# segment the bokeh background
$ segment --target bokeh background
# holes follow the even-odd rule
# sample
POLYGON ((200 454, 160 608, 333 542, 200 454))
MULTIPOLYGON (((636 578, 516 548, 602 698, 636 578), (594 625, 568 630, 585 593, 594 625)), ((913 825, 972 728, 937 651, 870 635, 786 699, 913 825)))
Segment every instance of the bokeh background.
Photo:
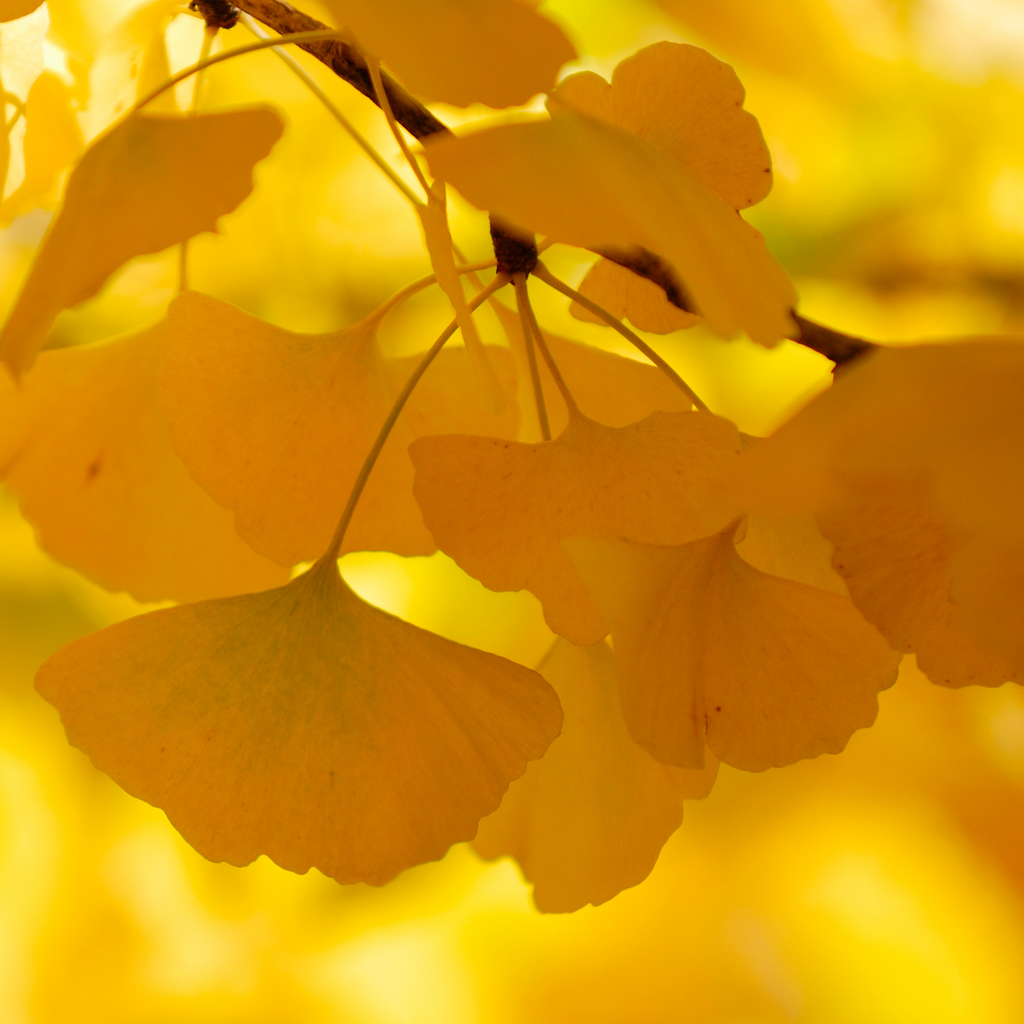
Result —
MULTIPOLYGON (((31 689, 35 668, 64 642, 140 610, 125 595, 110 595, 42 553, 9 495, 0 498, 0 1019, 6 1024, 171 1024, 342 1024, 669 1024, 1020 1024, 1024 1014, 1024 701, 1020 688, 950 692, 929 685, 909 662, 882 701, 877 725, 854 736, 845 753, 754 776, 724 768, 709 799, 687 805, 686 819, 645 884, 570 916, 540 916, 512 863, 484 864, 465 846, 378 889, 289 874, 263 859, 243 870, 207 862, 184 844, 159 811, 127 796, 67 744, 57 716, 31 689)), ((737 67, 774 156, 773 195, 748 214, 795 279, 805 314, 843 330, 890 342, 1024 330, 1024 3, 1011 0, 566 0, 543 4, 570 31, 587 67, 608 75, 621 58, 658 39, 698 42, 737 67)), ((287 137, 258 171, 258 190, 213 236, 192 243, 192 285, 293 329, 326 330, 353 321, 428 267, 412 211, 273 54, 261 53, 212 70, 201 94, 205 107, 269 100, 287 113, 287 137)), ((342 563, 347 578, 367 599, 445 635, 534 665, 551 639, 529 594, 490 594, 447 561, 358 554, 342 563)), ((714 408, 754 434, 768 431, 828 380, 829 363, 792 344, 767 352, 741 340, 725 343, 698 330, 652 339, 714 408)), ((92 302, 59 318, 52 346, 100 339, 157 320, 177 287, 177 256, 135 260, 92 302)), ((127 0, 51 0, 47 63, 87 101, 88 68, 109 49, 109 30, 134 6, 127 0)), ((51 214, 35 209, 0 233, 0 305, 9 305, 51 214)), ((428 291, 389 319, 385 340, 396 352, 424 349, 449 313, 428 291)), ((303 57, 304 66, 389 158, 396 148, 367 102, 303 57)), ((618 350, 603 328, 572 321, 560 297, 536 291, 542 321, 554 330, 618 350)), ((193 62, 200 47, 201 23, 181 15, 167 33, 172 67, 193 62)), ((482 217, 456 201, 453 231, 470 257, 489 256, 482 217)), ((548 264, 574 281, 586 270, 581 254, 553 248, 548 264)), ((488 111, 441 111, 454 124, 488 111)))

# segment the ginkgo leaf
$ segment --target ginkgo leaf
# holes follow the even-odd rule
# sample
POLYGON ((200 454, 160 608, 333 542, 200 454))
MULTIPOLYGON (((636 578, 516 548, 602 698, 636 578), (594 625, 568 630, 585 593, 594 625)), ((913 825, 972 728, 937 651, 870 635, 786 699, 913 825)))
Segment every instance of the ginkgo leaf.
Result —
POLYGON ((278 115, 266 107, 189 117, 133 115, 94 142, 70 175, 63 205, 44 237, 25 283, 0 334, 0 357, 17 375, 29 367, 58 313, 97 294, 109 276, 131 257, 158 252, 204 231, 215 231, 218 218, 234 210, 251 191, 253 166, 267 155, 284 130, 278 115))
POLYGON ((894 683, 899 657, 864 620, 850 600, 803 584, 767 575, 747 564, 735 551, 732 530, 677 547, 657 547, 591 537, 572 538, 563 545, 610 624, 624 715, 633 737, 658 760, 690 769, 704 766, 704 743, 719 759, 738 768, 757 771, 825 753, 839 753, 855 730, 871 725, 877 713, 877 693, 894 683))
POLYGON ((133 618, 68 645, 41 667, 36 684, 39 692, 59 709, 70 739, 128 792, 162 808, 182 835, 208 859, 244 866, 263 853, 283 867, 301 873, 313 866, 342 883, 382 884, 407 867, 441 857, 451 844, 473 838, 480 818, 495 809, 510 781, 523 773, 527 761, 540 757, 559 731, 562 717, 557 697, 542 677, 507 660, 448 641, 365 604, 346 587, 330 560, 281 588, 262 593, 172 608, 133 618))
POLYGON ((560 698, 564 714, 563 730, 542 759, 530 765, 523 777, 513 783, 498 810, 483 820, 473 846, 487 860, 509 855, 517 860, 527 880, 533 883, 536 907, 543 912, 572 912, 587 904, 598 905, 644 880, 653 868, 662 846, 683 820, 683 798, 702 798, 709 793, 717 774, 717 762, 710 755, 704 771, 688 771, 663 765, 651 758, 629 735, 621 711, 611 651, 605 642, 588 647, 576 647, 559 638, 538 667, 560 698))
POLYGON ((832 389, 818 397, 771 438, 744 455, 742 477, 746 501, 755 508, 817 515, 824 533, 836 546, 836 563, 861 611, 901 651, 913 651, 930 679, 943 685, 995 684, 1024 675, 1024 662, 1012 654, 1024 623, 1009 593, 1003 601, 1000 580, 1013 579, 1024 542, 1024 485, 1019 467, 1024 464, 1024 417, 1018 397, 1024 387, 1024 345, 1015 339, 882 350, 861 359, 842 374, 832 389), (972 556, 986 547, 1005 550, 1005 559, 972 556), (971 560, 973 579, 959 580, 956 566, 971 560), (972 595, 988 593, 993 596, 972 610, 972 595), (992 619, 991 601, 1008 610, 1005 616, 992 619))
POLYGON ((718 333, 729 336, 741 331, 770 346, 793 331, 789 312, 796 302, 793 287, 757 237, 726 202, 683 166, 640 138, 598 120, 566 112, 548 121, 504 125, 430 143, 426 153, 432 172, 455 186, 472 204, 556 240, 588 248, 606 245, 642 246, 670 261, 700 313, 718 333))
MULTIPOLYGON (((170 424, 172 443, 195 479, 221 504, 234 510, 236 530, 257 550, 284 566, 319 557, 328 544, 356 477, 395 398, 420 357, 394 359, 381 355, 375 336, 382 316, 376 314, 340 331, 317 336, 282 330, 217 299, 186 292, 172 303, 161 378, 162 406, 170 424)), ((425 555, 437 550, 412 495, 413 468, 406 449, 412 439, 423 434, 454 431, 515 436, 519 413, 510 401, 500 413, 492 413, 465 348, 442 351, 416 388, 379 457, 345 537, 343 551, 388 550, 403 555, 425 555)), ((490 356, 507 394, 515 393, 509 353, 492 347, 490 356)))
POLYGON ((641 422, 622 428, 606 427, 577 414, 555 441, 527 444, 489 438, 442 436, 420 438, 408 450, 416 469, 414 493, 437 545, 483 585, 495 591, 528 589, 542 601, 546 620, 553 631, 577 644, 594 644, 608 634, 609 624, 560 545, 562 540, 582 533, 668 544, 681 544, 718 531, 737 514, 725 484, 740 449, 738 432, 730 422, 707 413, 655 413, 641 422))
POLYGON ((25 172, 22 182, 3 202, 0 212, 0 220, 6 223, 34 206, 46 204, 54 191, 58 176, 72 164, 81 150, 82 138, 71 103, 70 90, 56 75, 45 71, 35 82, 29 92, 25 106, 26 128, 24 143, 25 172))
MULTIPOLYGON (((588 272, 579 286, 579 292, 621 320, 626 318, 638 329, 664 335, 680 329, 687 329, 701 322, 702 318, 696 314, 682 310, 668 300, 663 289, 652 282, 605 258, 601 258, 588 272)), ((569 311, 576 319, 605 325, 606 321, 573 300, 569 311)))
POLYGON ((41 6, 43 0, 0 0, 0 22, 9 22, 26 16, 41 6))
MULTIPOLYGON (((105 33, 89 72, 89 101, 86 113, 86 123, 90 137, 94 136, 127 111, 132 104, 171 77, 165 41, 165 32, 176 7, 181 8, 174 0, 151 0, 133 8, 105 33)), ((169 89, 147 107, 150 112, 174 112, 177 108, 175 89, 169 89)))
POLYGON ((756 118, 742 108, 746 91, 732 68, 698 46, 663 41, 644 48, 616 65, 610 85, 593 72, 582 72, 561 81, 551 100, 635 134, 684 166, 737 211, 765 199, 772 186, 770 155, 756 118))
POLYGON ((0 397, 0 472, 19 499, 24 516, 35 525, 40 543, 48 552, 112 590, 126 590, 139 600, 196 600, 265 589, 286 581, 286 573, 251 550, 234 532, 231 513, 219 507, 189 476, 170 446, 166 424, 157 407, 157 375, 165 322, 141 333, 108 342, 44 353, 15 389, 0 397))
POLYGON ((341 24, 353 32, 364 49, 389 65, 411 90, 426 99, 462 106, 480 102, 498 108, 520 105, 553 87, 558 69, 578 55, 560 27, 519 0, 325 0, 341 24))
MULTIPOLYGON (((607 426, 622 427, 635 423, 656 411, 673 412, 689 412, 692 407, 691 401, 660 369, 647 363, 624 357, 542 331, 549 350, 580 410, 587 417, 607 426)), ((518 359, 520 388, 520 407, 529 407, 534 401, 529 375, 521 322, 517 313, 497 301, 492 305, 518 359)), ((564 401, 545 365, 540 370, 543 392, 551 430, 556 437, 568 425, 568 412, 564 401)), ((531 420, 524 416, 524 425, 531 420)))
MULTIPOLYGON (((835 566, 848 582, 852 599, 896 651, 916 653, 918 666, 933 682, 947 686, 983 685, 998 686, 1009 680, 1020 680, 1024 673, 979 641, 978 625, 983 633, 986 616, 972 629, 963 609, 950 598, 954 577, 954 559, 965 548, 965 538, 945 521, 926 485, 920 481, 879 478, 861 481, 861 487, 851 488, 848 498, 822 514, 822 527, 835 545, 835 566)), ((1015 609, 1021 606, 1000 587, 986 586, 999 603, 1015 609)), ((1023 621, 1006 635, 1019 634, 1023 621)))

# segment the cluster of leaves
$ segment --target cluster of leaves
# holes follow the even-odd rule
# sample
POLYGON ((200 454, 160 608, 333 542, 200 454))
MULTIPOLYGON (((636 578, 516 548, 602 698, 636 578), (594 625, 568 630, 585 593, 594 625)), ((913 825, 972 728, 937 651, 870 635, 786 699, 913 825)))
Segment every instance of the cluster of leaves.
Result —
MULTIPOLYGON (((158 806, 201 854, 242 866, 264 853, 286 868, 377 884, 470 838, 484 857, 515 856, 544 910, 572 910, 642 881, 682 817, 683 799, 707 796, 720 761, 751 772, 842 749, 855 729, 869 726, 905 652, 940 685, 1001 684, 1024 670, 1024 413, 1024 348, 1016 338, 871 350, 844 367, 834 386, 768 440, 747 437, 709 409, 622 320, 658 335, 704 323, 725 338, 741 332, 768 347, 795 335, 793 287, 739 211, 764 199, 771 186, 770 156, 733 70, 696 46, 656 43, 620 63, 610 82, 589 71, 556 81, 574 49, 559 27, 521 0, 329 0, 339 30, 328 30, 276 0, 248 0, 237 7, 349 70, 384 109, 422 190, 395 181, 416 207, 434 272, 359 322, 323 336, 287 332, 211 296, 184 290, 154 327, 95 345, 41 352, 57 314, 95 295, 130 258, 184 244, 241 204, 284 126, 272 108, 178 112, 163 41, 168 21, 186 11, 155 0, 114 30, 88 111, 106 124, 82 154, 71 93, 47 72, 7 99, 26 120, 23 182, 3 203, 6 216, 49 201, 71 163, 60 205, 0 336, 0 470, 47 550, 109 588, 180 605, 136 617, 67 646, 40 669, 37 689, 60 709, 70 739, 129 792, 158 806), (362 601, 340 578, 335 559, 348 550, 425 555, 440 549, 492 591, 531 590, 559 639, 535 671, 420 630, 362 601), (385 356, 376 332, 396 304, 435 281, 450 299, 455 319, 421 359, 385 356), (528 277, 567 293, 575 316, 613 325, 654 361, 648 366, 543 331, 530 307, 528 277), (445 183, 492 217, 497 273, 485 288, 451 243, 445 183), (548 114, 451 135, 420 103, 520 105, 545 92, 548 114), (577 292, 555 279, 538 259, 534 236, 602 254, 577 292), (491 301, 510 344, 483 346, 471 311, 491 301), (422 161, 400 133, 411 110, 421 126, 422 161), (508 285, 516 311, 495 297, 508 285), (443 348, 458 329, 464 347, 443 348)), ((17 26, 25 48, 40 47, 46 19, 12 2, 0 3, 4 53, 17 26)), ((207 45, 240 11, 216 2, 192 4, 207 21, 207 45)))

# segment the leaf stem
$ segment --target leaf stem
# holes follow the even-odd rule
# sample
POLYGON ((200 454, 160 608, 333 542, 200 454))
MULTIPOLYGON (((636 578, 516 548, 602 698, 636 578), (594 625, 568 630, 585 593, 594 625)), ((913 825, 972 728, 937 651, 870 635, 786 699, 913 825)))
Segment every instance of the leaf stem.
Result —
POLYGON ((341 34, 339 30, 325 29, 264 40, 214 54, 205 60, 181 70, 133 104, 122 117, 125 119, 136 113, 165 92, 183 81, 207 68, 239 56, 286 44, 300 45, 307 42, 337 40, 341 34))
POLYGON ((517 281, 517 299, 520 303, 521 314, 524 309, 533 336, 563 399, 571 416, 581 416, 580 411, 552 356, 529 299, 528 283, 527 276, 523 274, 521 290, 517 281))
POLYGON ((389 98, 383 84, 379 62, 371 56, 364 55, 373 84, 378 105, 385 115, 388 125, 406 160, 426 194, 430 195, 432 190, 425 177, 419 163, 415 159, 395 119, 389 98))
MULTIPOLYGON (((333 538, 324 554, 317 562, 318 566, 335 561, 339 555, 344 538, 359 499, 365 487, 371 472, 397 420, 414 389, 431 363, 458 328, 458 320, 453 320, 445 329, 424 355, 396 399, 357 477, 333 538)), ((469 302, 470 310, 475 309, 495 292, 509 282, 505 275, 498 275, 479 293, 469 302)))
MULTIPOLYGON (((180 243, 179 252, 179 293, 185 292, 188 288, 188 258, 189 238, 180 243)), ((209 58, 213 45, 219 30, 216 26, 205 28, 198 62, 201 64, 209 58)), ((201 95, 201 91, 205 76, 205 68, 196 74, 194 82, 189 112, 189 116, 193 117, 197 116, 201 95)))
MULTIPOLYGON (((416 204, 420 200, 383 157, 352 123, 327 94, 305 70, 283 47, 275 46, 273 51, 325 107, 373 162, 388 178, 392 183, 411 203, 416 204)), ((263 31, 252 15, 242 12, 241 19, 247 29, 258 38, 263 40, 273 38, 263 31)))
POLYGON ((551 287, 572 299, 602 319, 617 331, 641 352, 676 384, 699 410, 709 412, 708 407, 693 390, 664 359, 617 318, 591 300, 552 275, 542 262, 538 262, 533 274, 551 287))
POLYGON ((551 433, 535 349, 533 332, 528 314, 529 302, 526 290, 525 274, 517 274, 513 277, 518 309, 533 389, 537 417, 542 441, 551 441, 551 433))
MULTIPOLYGON (((389 298, 368 316, 371 317, 382 317, 401 302, 432 284, 436 283, 437 279, 435 274, 430 274, 409 284, 389 298)), ((471 264, 456 265, 457 274, 465 274, 470 276, 471 280, 480 281, 476 276, 477 271, 494 267, 496 263, 495 259, 471 264)), ((483 289, 484 285, 480 283, 478 287, 483 289)))

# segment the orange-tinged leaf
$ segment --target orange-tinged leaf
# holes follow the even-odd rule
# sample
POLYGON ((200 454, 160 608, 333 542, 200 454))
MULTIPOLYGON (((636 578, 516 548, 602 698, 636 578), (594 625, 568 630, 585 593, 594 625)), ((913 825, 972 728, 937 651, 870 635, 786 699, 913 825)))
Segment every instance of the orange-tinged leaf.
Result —
POLYGON ((704 764, 704 743, 719 759, 738 768, 757 771, 825 753, 839 753, 856 729, 870 726, 877 713, 877 692, 894 683, 899 658, 846 598, 755 570, 736 554, 731 531, 678 547, 657 547, 589 537, 566 540, 566 550, 611 625, 624 714, 632 736, 655 757, 668 764, 697 769, 704 764))
MULTIPOLYGON (((688 412, 693 408, 690 400, 660 369, 647 363, 624 357, 543 331, 543 335, 554 360, 583 415, 606 426, 623 427, 639 421, 655 411, 688 412)), ((493 306, 518 360, 520 391, 520 407, 530 407, 534 401, 519 315, 496 301, 493 306)), ((568 425, 568 414, 565 403, 547 367, 541 360, 540 372, 546 407, 552 432, 556 437, 568 425)), ((524 424, 530 422, 528 417, 523 417, 524 424)))
POLYGON ((45 71, 35 82, 29 92, 26 104, 26 129, 24 143, 25 173, 21 184, 3 202, 0 212, 0 220, 6 222, 37 205, 46 204, 54 191, 59 175, 73 163, 81 150, 82 138, 71 103, 70 90, 56 75, 45 71))
POLYGON ((325 0, 342 25, 351 30, 369 53, 387 63, 411 90, 426 99, 463 106, 478 102, 499 108, 524 104, 535 95, 552 89, 560 65, 577 57, 574 48, 559 26, 518 0, 325 0))
MULTIPOLYGON (((1014 663, 990 649, 983 639, 987 614, 978 622, 965 617, 965 609, 951 599, 955 560, 965 547, 965 539, 942 518, 928 487, 919 480, 876 478, 850 490, 848 499, 822 514, 822 526, 835 545, 835 566, 848 583, 853 601, 896 651, 916 653, 918 666, 935 683, 947 686, 984 685, 995 686, 1024 677, 1024 658, 1014 663)), ((993 583, 991 568, 971 576, 982 579, 997 606, 1014 609, 1018 620, 1007 636, 1021 636, 1020 600, 993 583)))
POLYGON ((341 882, 382 884, 409 866, 441 857, 451 844, 473 838, 479 818, 495 809, 508 785, 558 734, 562 715, 556 695, 540 675, 498 657, 445 640, 365 604, 346 587, 330 561, 282 587, 264 593, 176 607, 131 619, 68 645, 39 669, 36 686, 59 709, 70 740, 130 793, 164 809, 173 825, 208 859, 244 866, 263 853, 288 870, 304 872, 313 866, 341 882))
POLYGON ((529 765, 524 776, 512 784, 498 810, 482 821, 473 847, 487 860, 509 855, 517 860, 527 880, 533 883, 535 905, 543 912, 572 912, 587 904, 598 905, 644 880, 653 868, 663 844, 682 822, 684 798, 702 798, 710 792, 719 767, 711 755, 704 771, 688 771, 663 765, 651 758, 629 735, 621 710, 611 652, 606 643, 578 648, 559 638, 538 668, 559 695, 565 716, 561 733, 541 760, 529 765))
POLYGON ((256 554, 234 532, 231 513, 221 508, 192 480, 170 446, 166 422, 157 407, 157 374, 165 323, 138 334, 99 344, 44 353, 15 390, 12 384, 0 398, 0 469, 45 550, 112 590, 126 590, 139 600, 196 600, 264 589, 286 581, 284 571, 256 554))
POLYGON ((723 484, 739 452, 739 435, 732 423, 706 413, 655 413, 639 423, 622 428, 605 427, 581 416, 572 417, 566 430, 554 441, 528 444, 489 438, 441 436, 418 439, 409 449, 416 471, 414 490, 425 521, 439 547, 470 574, 494 591, 529 589, 541 600, 550 629, 576 644, 594 644, 608 634, 609 624, 560 545, 563 538, 591 534, 677 545, 718 531, 737 514, 723 484))
POLYGON ((831 390, 817 398, 772 437, 745 455, 741 477, 747 500, 755 507, 817 514, 825 535, 836 544, 836 564, 860 609, 900 651, 913 651, 930 679, 943 685, 996 684, 1024 674, 1024 660, 1014 653, 1021 626, 1014 594, 1024 540, 1024 416, 1019 397, 1024 389, 1024 347, 1018 339, 990 339, 964 343, 881 350, 847 368, 831 390), (958 579, 957 565, 972 562, 971 579, 958 579), (982 550, 1003 550, 1006 560, 981 554, 982 550), (1006 609, 1000 617, 981 611, 982 607, 1006 609))
POLYGON ((114 127, 87 150, 69 178, 64 203, 47 232, 19 296, 0 334, 0 357, 18 374, 29 367, 58 313, 97 294, 109 276, 131 257, 160 251, 204 231, 215 231, 218 218, 236 208, 252 189, 252 170, 280 137, 283 125, 271 109, 256 108, 191 117, 134 115, 114 127))
POLYGON ((27 16, 41 6, 43 0, 0 0, 0 22, 9 22, 27 16))
POLYGON ((732 335, 742 330, 755 340, 770 346, 793 331, 789 313, 796 300, 791 284, 756 236, 729 205, 687 169, 643 140, 598 120, 566 112, 549 121, 505 125, 430 143, 426 151, 432 172, 455 186, 472 204, 559 241, 589 248, 605 245, 642 246, 670 261, 699 311, 719 334, 732 335))
POLYGON ((732 68, 698 46, 661 41, 644 48, 616 65, 610 86, 592 72, 583 72, 563 80, 552 95, 552 100, 633 133, 683 165, 734 208, 744 209, 766 198, 772 184, 770 156, 756 118, 742 108, 746 92, 732 68))
MULTIPOLYGON (((652 282, 605 258, 601 258, 587 273, 578 289, 582 294, 618 318, 627 319, 638 329, 654 333, 663 334, 692 327, 701 322, 701 316, 682 310, 668 300, 663 289, 652 282)), ((607 322, 573 300, 570 306, 571 315, 580 320, 605 325, 607 322)))
MULTIPOLYGON (((356 477, 398 392, 420 359, 383 357, 376 342, 379 313, 339 331, 321 335, 299 334, 277 328, 226 303, 197 293, 184 293, 172 303, 161 378, 162 406, 170 424, 172 444, 198 482, 221 504, 235 511, 236 530, 257 550, 284 566, 316 558, 326 549, 356 477)), ((443 350, 420 381, 381 453, 346 535, 343 550, 388 550, 403 555, 426 555, 436 549, 412 495, 413 468, 406 450, 411 440, 423 434, 444 432, 491 433, 514 437, 518 425, 517 410, 510 401, 500 413, 492 413, 465 348, 443 350)), ((492 363, 501 373, 506 394, 516 390, 507 351, 492 349, 492 363)))

